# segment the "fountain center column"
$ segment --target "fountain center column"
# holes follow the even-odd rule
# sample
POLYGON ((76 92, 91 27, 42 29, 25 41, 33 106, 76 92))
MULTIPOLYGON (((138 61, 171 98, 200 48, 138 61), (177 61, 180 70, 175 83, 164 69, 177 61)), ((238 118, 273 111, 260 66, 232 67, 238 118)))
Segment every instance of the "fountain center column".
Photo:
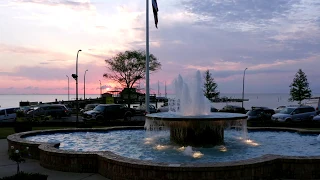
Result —
POLYGON ((183 121, 178 123, 174 123, 170 125, 170 137, 171 141, 181 145, 187 146, 202 147, 220 145, 224 143, 224 126, 222 122, 216 121, 207 122, 203 121, 183 121))

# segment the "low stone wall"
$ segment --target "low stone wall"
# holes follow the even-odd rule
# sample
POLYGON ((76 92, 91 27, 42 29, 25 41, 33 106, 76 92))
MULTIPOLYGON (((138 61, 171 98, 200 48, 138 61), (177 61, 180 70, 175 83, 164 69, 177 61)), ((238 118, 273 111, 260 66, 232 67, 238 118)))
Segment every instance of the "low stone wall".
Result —
MULTIPOLYGON (((128 179, 133 180, 162 180, 166 179, 170 180, 203 179, 242 179, 246 180, 261 179, 278 179, 282 178, 293 179, 320 179, 320 156, 305 157, 270 155, 266 155, 256 158, 245 160, 232 162, 197 164, 178 164, 158 163, 150 161, 145 161, 127 158, 120 156, 108 151, 98 152, 83 152, 69 151, 58 149, 59 144, 55 144, 43 143, 45 144, 33 143, 25 140, 22 138, 31 135, 57 132, 56 130, 49 130, 47 131, 35 131, 16 134, 8 136, 9 149, 12 144, 16 148, 20 147, 22 148, 29 147, 29 150, 32 155, 31 158, 39 159, 41 166, 50 169, 71 172, 84 172, 99 173, 108 178, 115 180, 124 180, 128 179)), ((92 129, 71 129, 57 130, 59 132, 64 131, 106 131, 124 129, 124 127, 118 127, 116 128, 92 129)), ((130 127, 131 130, 143 127, 130 127)), ((267 127, 262 130, 268 130, 267 127)), ((302 131, 297 128, 296 131, 302 131)), ((287 129, 291 131, 294 129, 287 129)))
POLYGON ((98 152, 92 153, 85 152, 67 151, 61 150, 56 148, 51 144, 43 144, 39 146, 40 152, 40 165, 46 168, 60 171, 73 172, 77 172, 90 173, 95 172, 96 174, 98 167, 98 162, 97 160, 98 152))
POLYGON ((169 180, 204 179, 202 180, 221 179, 273 179, 275 175, 274 173, 274 162, 277 161, 276 157, 270 156, 263 156, 263 157, 250 160, 250 163, 247 161, 224 163, 195 164, 165 164, 134 160, 129 160, 125 158, 115 156, 111 157, 108 155, 99 156, 99 173, 106 177, 116 180, 123 180, 127 179, 138 180, 147 180, 151 179, 156 180, 161 180, 165 179, 169 180))

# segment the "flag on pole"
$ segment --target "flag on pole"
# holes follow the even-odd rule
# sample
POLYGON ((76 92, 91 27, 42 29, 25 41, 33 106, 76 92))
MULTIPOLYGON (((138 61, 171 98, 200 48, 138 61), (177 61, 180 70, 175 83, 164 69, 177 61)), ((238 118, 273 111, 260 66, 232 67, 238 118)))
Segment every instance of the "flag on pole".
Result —
POLYGON ((158 8, 157 1, 156 0, 152 0, 152 4, 154 17, 155 25, 157 29, 158 27, 157 28, 158 21, 158 8))

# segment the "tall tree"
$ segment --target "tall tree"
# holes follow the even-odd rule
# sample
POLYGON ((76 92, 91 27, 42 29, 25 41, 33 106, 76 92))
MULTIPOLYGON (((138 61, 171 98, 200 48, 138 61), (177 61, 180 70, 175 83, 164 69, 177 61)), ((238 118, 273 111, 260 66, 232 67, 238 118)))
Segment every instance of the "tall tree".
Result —
POLYGON ((217 87, 218 87, 217 83, 215 82, 213 76, 212 78, 212 74, 208 71, 210 70, 206 70, 204 76, 204 85, 203 90, 204 94, 208 99, 212 101, 214 99, 219 97, 220 92, 217 91, 217 87))
MULTIPOLYGON (((118 53, 117 55, 109 59, 105 60, 107 67, 109 71, 102 76, 106 78, 117 82, 123 87, 128 89, 128 105, 130 108, 130 95, 131 89, 137 81, 141 79, 145 79, 146 65, 146 55, 145 51, 132 50, 134 51, 127 51, 118 53)), ((161 68, 161 64, 153 54, 150 54, 149 69, 150 72, 153 72, 161 68)))
POLYGON ((309 84, 307 78, 307 77, 304 72, 300 69, 299 69, 295 76, 292 83, 289 87, 290 87, 290 96, 289 101, 299 101, 299 103, 300 105, 302 100, 312 97, 311 96, 311 89, 309 88, 309 84))

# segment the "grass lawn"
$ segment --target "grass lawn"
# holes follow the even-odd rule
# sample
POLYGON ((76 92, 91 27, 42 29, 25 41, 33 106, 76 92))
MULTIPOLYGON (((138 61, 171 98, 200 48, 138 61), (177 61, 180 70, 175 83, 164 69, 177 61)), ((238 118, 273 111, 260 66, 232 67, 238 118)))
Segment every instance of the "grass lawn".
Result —
MULTIPOLYGON (((14 133, 14 128, 12 127, 0 127, 0 139, 6 139, 8 135, 14 134, 15 132, 14 133)), ((74 128, 72 127, 33 127, 32 130, 40 130, 55 129, 59 129, 74 128)), ((94 128, 102 128, 106 126, 104 126, 94 126, 94 128)))
POLYGON ((14 131, 13 127, 4 127, 6 128, 3 127, 1 128, 0 129, 0 139, 6 139, 7 136, 13 134, 14 132, 14 131))
MULTIPOLYGON (((14 128, 12 127, 0 127, 0 139, 6 139, 8 135, 14 134, 15 132, 14 133, 14 128)), ((32 130, 39 130, 54 129, 58 129, 71 128, 69 127, 33 127, 32 130)))

